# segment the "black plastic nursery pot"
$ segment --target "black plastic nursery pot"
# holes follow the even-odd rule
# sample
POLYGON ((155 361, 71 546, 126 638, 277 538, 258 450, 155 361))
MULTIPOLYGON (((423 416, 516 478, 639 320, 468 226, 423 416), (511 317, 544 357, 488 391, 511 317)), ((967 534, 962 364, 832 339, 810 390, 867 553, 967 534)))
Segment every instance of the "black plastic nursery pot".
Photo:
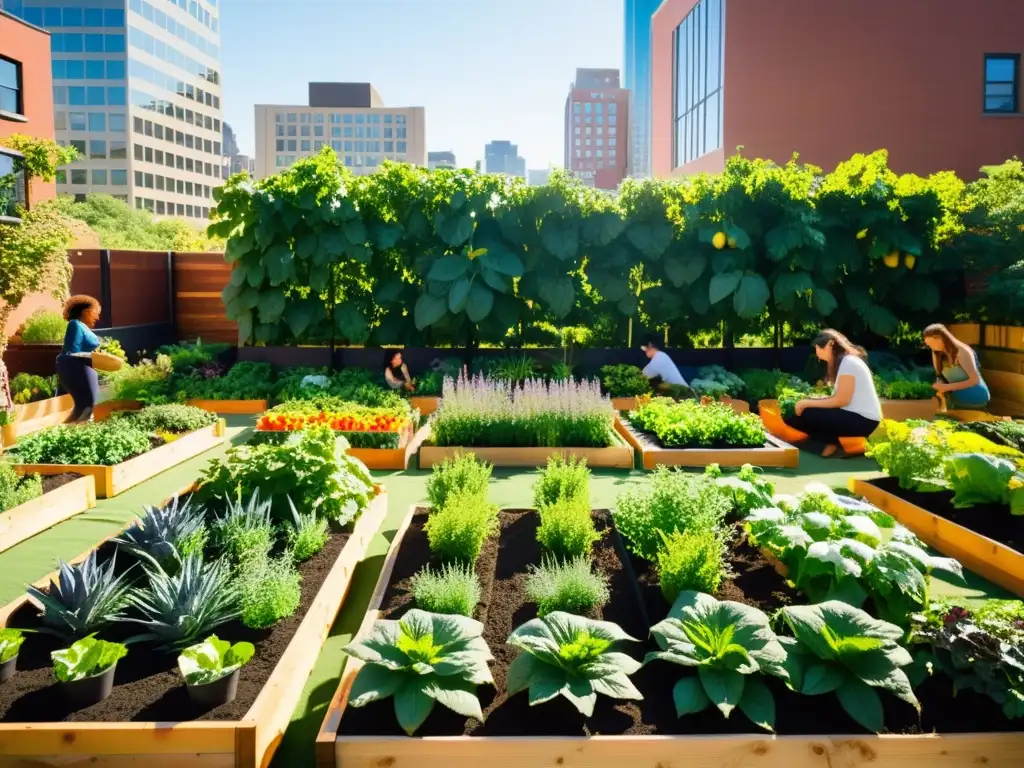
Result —
POLYGON ((1 664, 0 665, 0 683, 4 682, 12 678, 15 673, 18 655, 15 656, 1 664))
POLYGON ((62 696, 70 703, 80 708, 91 706, 104 700, 111 694, 117 664, 116 663, 103 672, 80 680, 65 682, 58 682, 58 687, 62 696))
POLYGON ((210 683, 194 685, 186 685, 189 696, 194 705, 205 710, 214 708, 232 701, 236 698, 240 672, 240 668, 210 683))

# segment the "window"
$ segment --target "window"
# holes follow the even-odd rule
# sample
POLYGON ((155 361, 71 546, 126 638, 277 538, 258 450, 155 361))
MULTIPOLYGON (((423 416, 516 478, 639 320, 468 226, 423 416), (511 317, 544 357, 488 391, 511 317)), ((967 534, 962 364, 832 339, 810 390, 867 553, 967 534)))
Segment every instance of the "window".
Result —
POLYGON ((110 159, 127 159, 127 142, 123 141, 110 141, 110 153, 109 155, 110 159))
POLYGON ((107 186, 107 170, 103 169, 93 169, 91 173, 91 183, 94 185, 107 186))
POLYGON ((400 155, 407 151, 407 142, 403 141, 396 142, 397 146, 397 151, 400 155))
POLYGON ((106 159, 106 140, 89 140, 89 159, 106 159))
POLYGON ((123 80, 126 76, 125 62, 122 60, 108 60, 106 63, 106 71, 107 79, 116 80, 123 80))
POLYGON ((107 104, 114 106, 124 106, 127 102, 127 95, 125 87, 112 87, 107 89, 107 104))
POLYGON ((85 62, 85 75, 86 79, 100 80, 105 79, 105 66, 106 62, 103 60, 89 60, 85 62))
POLYGON ((55 130, 61 131, 68 130, 68 113, 63 111, 55 111, 54 116, 54 122, 55 130))
POLYGON ((79 153, 80 159, 84 159, 86 156, 86 140, 73 140, 68 143, 73 148, 79 153))
POLYGON ((160 215, 165 213, 165 205, 164 201, 156 201, 156 214, 160 215))
POLYGON ((1018 113, 1018 101, 1020 56, 1007 54, 990 54, 985 57, 984 111, 988 113, 1018 113))
MULTIPOLYGON (((723 0, 700 0, 674 32, 673 111, 674 124, 673 143, 673 167, 679 167, 722 146, 723 24, 723 0)), ((609 115, 609 125, 615 125, 615 116, 609 115)))
POLYGON ((106 113, 100 112, 90 112, 88 115, 88 127, 89 131, 98 132, 106 132, 106 113))
POLYGON ((102 106, 106 104, 105 93, 105 88, 101 87, 86 87, 86 103, 91 106, 102 106))
POLYGON ((354 130, 352 126, 345 126, 344 129, 344 137, 348 138, 352 138, 354 134, 353 131, 354 130))
POLYGON ((87 118, 85 112, 73 111, 69 113, 69 118, 70 130, 77 131, 83 131, 87 130, 87 118))
POLYGON ((143 147, 139 144, 133 144, 133 155, 134 159, 139 160, 143 160, 144 154, 143 147))
POLYGON ((300 145, 301 151, 305 152, 309 152, 311 148, 311 143, 309 139, 302 139, 300 145))
POLYGON ((76 169, 71 171, 71 185, 84 185, 88 183, 88 172, 84 169, 76 169))

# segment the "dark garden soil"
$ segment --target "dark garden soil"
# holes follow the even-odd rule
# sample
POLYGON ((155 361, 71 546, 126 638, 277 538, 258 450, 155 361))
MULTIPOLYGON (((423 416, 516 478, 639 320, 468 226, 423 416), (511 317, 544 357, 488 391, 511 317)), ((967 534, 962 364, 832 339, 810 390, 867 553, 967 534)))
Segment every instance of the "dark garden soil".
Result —
MULTIPOLYGON (((117 663, 114 690, 108 699, 88 708, 75 710, 64 704, 53 677, 50 652, 67 645, 63 642, 46 634, 32 634, 27 637, 18 658, 17 671, 12 679, 0 685, 0 722, 110 722, 139 721, 240 720, 252 705, 276 666, 349 538, 350 533, 332 533, 324 549, 308 561, 297 566, 302 577, 300 606, 296 613, 268 629, 252 630, 236 620, 213 630, 219 637, 233 642, 250 641, 256 646, 256 654, 241 670, 237 696, 234 701, 206 712, 192 705, 177 667, 177 654, 157 652, 149 643, 130 646, 128 655, 117 663)), ((30 629, 39 627, 39 612, 28 602, 11 616, 8 626, 30 629)), ((141 624, 118 623, 99 633, 103 639, 121 641, 146 630, 141 624)), ((97 554, 101 562, 111 554, 113 547, 106 543, 97 554)), ((118 571, 122 566, 122 558, 118 559, 118 571)))
MULTIPOLYGON (((505 643, 511 631, 536 616, 536 608, 526 597, 525 587, 528 568, 540 562, 542 553, 535 534, 540 520, 534 511, 503 510, 497 560, 486 610, 476 612, 485 625, 484 637, 495 658, 490 665, 496 685, 477 688, 487 722, 466 719, 437 704, 416 736, 501 736, 674 735, 764 733, 737 710, 727 719, 715 708, 679 719, 675 714, 672 687, 686 672, 678 666, 656 661, 630 677, 646 699, 638 702, 614 700, 599 694, 593 716, 586 719, 562 697, 532 708, 525 692, 509 697, 504 693, 507 670, 518 651, 505 643)), ((649 638, 649 625, 662 619, 668 611, 650 564, 626 554, 607 510, 593 512, 596 525, 606 534, 593 548, 594 567, 609 578, 610 602, 591 617, 615 622, 639 641, 621 649, 638 659, 656 646, 649 638)), ((882 691, 886 727, 895 734, 1013 731, 1015 727, 989 698, 964 690, 954 698, 949 680, 936 676, 916 689, 925 711, 922 717, 909 705, 882 691)), ((752 605, 768 613, 790 604, 807 602, 782 579, 758 549, 749 546, 738 527, 727 554, 732 573, 715 596, 752 605)), ((835 695, 803 696, 789 691, 781 681, 765 677, 776 701, 778 734, 856 734, 865 732, 844 712, 835 695)), ((412 604, 406 580, 430 559, 423 528, 424 514, 420 512, 399 547, 395 570, 381 606, 385 615, 395 619, 412 604)), ((339 736, 403 736, 394 714, 394 702, 391 698, 359 708, 347 707, 341 720, 339 736)), ((477 566, 481 570, 486 550, 477 566)))
POLYGON ((43 476, 41 477, 43 493, 48 493, 81 478, 84 476, 73 473, 64 473, 59 475, 43 476))
POLYGON ((721 442, 708 445, 667 446, 652 432, 641 430, 626 419, 621 420, 628 431, 648 450, 687 450, 691 449, 708 450, 749 450, 774 447, 766 440, 764 444, 751 446, 747 445, 738 445, 721 442))
POLYGON ((955 508, 952 503, 953 495, 950 491, 922 492, 901 489, 896 478, 886 477, 868 482, 904 500, 976 533, 994 540, 1020 552, 1024 552, 1024 517, 1011 515, 1007 505, 989 504, 981 504, 961 509, 955 508))

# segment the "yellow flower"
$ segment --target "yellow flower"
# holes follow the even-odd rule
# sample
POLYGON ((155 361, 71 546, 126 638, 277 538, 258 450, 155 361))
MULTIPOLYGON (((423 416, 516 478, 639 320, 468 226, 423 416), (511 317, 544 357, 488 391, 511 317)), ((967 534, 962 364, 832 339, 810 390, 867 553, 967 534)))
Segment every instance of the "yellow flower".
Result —
POLYGON ((1016 490, 1024 487, 1024 478, 1018 475, 1014 475, 1010 480, 1008 486, 1010 490, 1016 490))
POLYGON ((479 248, 470 251, 468 255, 470 260, 473 260, 478 257, 484 255, 488 252, 488 248, 479 248))

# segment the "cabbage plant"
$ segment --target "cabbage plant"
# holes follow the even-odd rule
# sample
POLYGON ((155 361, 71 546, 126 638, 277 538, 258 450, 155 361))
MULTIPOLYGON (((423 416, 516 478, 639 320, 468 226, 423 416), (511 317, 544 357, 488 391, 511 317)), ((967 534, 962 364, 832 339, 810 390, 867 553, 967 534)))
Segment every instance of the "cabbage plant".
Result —
POLYGON ((487 662, 494 658, 482 636, 483 625, 474 619, 455 615, 430 613, 413 608, 399 620, 378 620, 365 638, 359 639, 347 645, 344 652, 364 662, 349 693, 349 705, 359 707, 390 697, 394 697, 394 710, 400 726, 410 735, 419 729, 437 702, 463 716, 483 720, 482 708, 476 694, 476 685, 494 683, 487 662))

